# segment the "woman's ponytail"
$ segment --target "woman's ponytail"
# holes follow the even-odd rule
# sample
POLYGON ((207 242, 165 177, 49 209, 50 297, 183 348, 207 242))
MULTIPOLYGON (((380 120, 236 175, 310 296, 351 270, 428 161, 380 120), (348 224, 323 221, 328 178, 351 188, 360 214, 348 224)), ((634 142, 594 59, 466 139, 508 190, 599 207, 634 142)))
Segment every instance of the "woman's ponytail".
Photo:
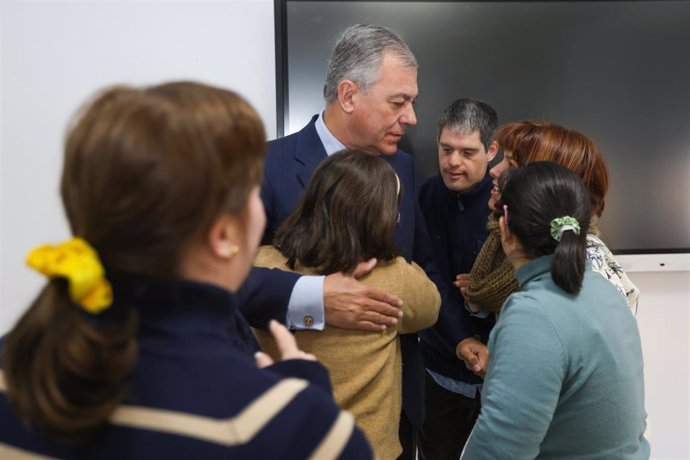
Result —
POLYGON ((554 251, 554 256, 551 269, 551 273, 555 284, 568 293, 573 294, 577 294, 581 288, 584 275, 586 250, 586 239, 582 237, 570 229, 569 231, 564 232, 554 251))
POLYGON ((137 317, 134 312, 127 312, 124 319, 103 324, 94 323, 70 298, 68 283, 65 279, 55 278, 50 281, 7 337, 2 362, 10 401, 25 422, 42 431, 52 439, 68 444, 78 444, 86 442, 104 426, 110 416, 126 395, 126 379, 134 367, 137 355, 136 334, 137 317))

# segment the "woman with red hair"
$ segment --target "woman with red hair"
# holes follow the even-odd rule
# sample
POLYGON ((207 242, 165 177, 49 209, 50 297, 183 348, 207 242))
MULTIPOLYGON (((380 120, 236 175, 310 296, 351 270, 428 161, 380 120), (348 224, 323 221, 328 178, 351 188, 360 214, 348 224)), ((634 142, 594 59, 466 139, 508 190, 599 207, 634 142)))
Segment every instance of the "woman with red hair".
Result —
MULTIPOLYGON (((507 170, 540 161, 548 161, 563 165, 581 178, 589 194, 591 218, 587 235, 587 258, 592 264, 592 268, 610 281, 626 299, 632 311, 636 312, 639 295, 639 290, 628 277, 620 264, 599 237, 597 220, 603 213, 609 181, 605 160, 597 145, 590 138, 579 132, 553 123, 529 121, 507 123, 498 130, 496 139, 504 153, 503 160, 491 169, 490 173, 495 180, 489 205, 493 210, 500 201, 499 176, 507 170)), ((497 219, 491 216, 488 223, 490 233, 475 262, 470 275, 459 275, 456 284, 461 290, 473 312, 482 309, 498 314, 508 295, 518 290, 518 284, 501 248, 497 219)))

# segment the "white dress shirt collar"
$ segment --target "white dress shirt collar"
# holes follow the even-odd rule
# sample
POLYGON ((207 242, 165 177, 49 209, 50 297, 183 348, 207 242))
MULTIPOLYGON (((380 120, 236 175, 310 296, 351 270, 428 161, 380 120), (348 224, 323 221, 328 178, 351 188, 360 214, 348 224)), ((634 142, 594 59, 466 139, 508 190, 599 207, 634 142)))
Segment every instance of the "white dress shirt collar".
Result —
POLYGON ((323 146, 328 156, 329 156, 336 152, 346 149, 346 146, 335 137, 328 129, 325 124, 323 117, 324 111, 321 111, 315 123, 315 128, 323 146))

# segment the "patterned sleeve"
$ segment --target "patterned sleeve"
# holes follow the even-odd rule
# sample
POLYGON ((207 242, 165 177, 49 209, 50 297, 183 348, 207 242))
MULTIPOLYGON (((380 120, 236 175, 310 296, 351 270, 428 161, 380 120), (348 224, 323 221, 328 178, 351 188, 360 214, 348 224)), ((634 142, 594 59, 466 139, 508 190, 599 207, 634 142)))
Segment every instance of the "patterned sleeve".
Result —
POLYGON ((640 291, 630 279, 625 272, 621 265, 603 242, 596 236, 592 234, 587 234, 587 258, 591 262, 593 270, 599 273, 615 286, 620 293, 624 296, 633 314, 637 314, 637 309, 640 291))

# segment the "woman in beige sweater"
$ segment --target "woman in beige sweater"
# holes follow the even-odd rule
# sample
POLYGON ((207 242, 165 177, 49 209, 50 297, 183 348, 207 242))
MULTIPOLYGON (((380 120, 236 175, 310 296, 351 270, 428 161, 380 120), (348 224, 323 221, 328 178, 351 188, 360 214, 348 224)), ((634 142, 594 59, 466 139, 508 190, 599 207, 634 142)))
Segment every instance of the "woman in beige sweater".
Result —
MULTIPOLYGON (((378 457, 382 459, 396 458, 402 451, 398 438, 399 415, 401 411, 401 355, 398 334, 415 332, 433 325, 437 318, 440 300, 438 291, 419 266, 400 257, 394 239, 400 183, 394 171, 384 159, 357 151, 347 151, 335 154, 323 161, 314 173, 301 201, 276 234, 273 246, 262 246, 255 261, 256 266, 294 271, 304 274, 328 274, 341 271, 350 273, 360 262, 373 258, 379 259, 376 268, 359 281, 389 292, 403 299, 403 316, 396 327, 391 327, 382 333, 357 331, 328 326, 322 331, 296 331, 295 335, 301 349, 315 355, 330 371, 336 401, 345 409, 351 411, 369 439, 378 457)), ((274 354, 275 349, 269 336, 261 331, 256 333, 264 351, 274 354)))

